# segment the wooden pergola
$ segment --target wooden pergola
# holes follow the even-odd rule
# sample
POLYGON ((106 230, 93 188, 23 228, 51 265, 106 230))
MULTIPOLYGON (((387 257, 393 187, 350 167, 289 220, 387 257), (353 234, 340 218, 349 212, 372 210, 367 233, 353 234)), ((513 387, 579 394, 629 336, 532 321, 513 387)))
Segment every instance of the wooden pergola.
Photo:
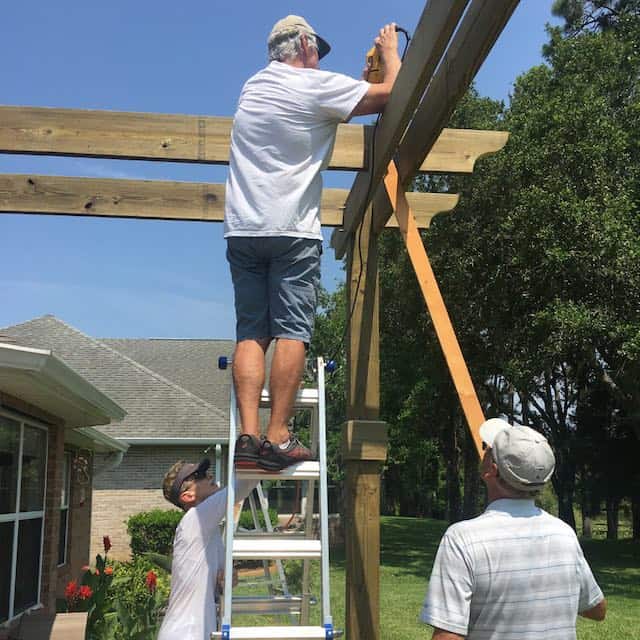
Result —
MULTIPOLYGON (((346 632, 349 640, 379 640, 379 532, 380 474, 387 452, 386 425, 379 420, 379 297, 377 267, 378 236, 386 227, 400 228, 479 454, 481 445, 478 430, 484 416, 418 230, 428 227, 434 214, 452 210, 458 202, 458 194, 405 193, 416 172, 470 174, 478 157, 501 150, 508 138, 507 132, 446 129, 447 121, 517 5, 519 0, 428 0, 419 20, 384 115, 377 127, 348 124, 340 125, 329 169, 358 171, 351 190, 324 189, 322 199, 322 225, 336 227, 331 240, 338 259, 346 255, 348 304, 353 309, 347 341, 347 421, 344 426, 343 453, 346 475, 346 632)), ((231 118, 6 106, 0 108, 0 153, 56 155, 218 164, 228 164, 231 118)), ((0 174, 0 212, 205 221, 223 221, 224 185, 220 184, 0 174)))

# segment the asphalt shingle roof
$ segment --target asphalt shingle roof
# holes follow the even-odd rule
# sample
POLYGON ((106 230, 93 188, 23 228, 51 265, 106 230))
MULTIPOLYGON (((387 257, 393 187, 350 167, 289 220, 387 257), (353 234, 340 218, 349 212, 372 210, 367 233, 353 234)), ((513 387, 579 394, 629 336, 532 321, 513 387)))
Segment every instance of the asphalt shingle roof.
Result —
POLYGON ((117 438, 137 437, 154 438, 181 437, 197 437, 227 440, 228 436, 228 402, 231 379, 230 372, 213 372, 211 367, 205 366, 212 343, 234 344, 227 341, 174 341, 179 344, 161 346, 165 341, 130 341, 138 345, 133 352, 133 345, 119 344, 128 341, 110 340, 111 344, 88 336, 53 316, 47 315, 21 324, 0 328, 0 334, 10 337, 20 345, 51 350, 68 365, 128 411, 125 419, 100 428, 104 433, 117 438), (186 345, 185 343, 206 343, 205 355, 194 355, 196 344, 186 345), (208 375, 216 376, 214 383, 207 380, 208 375), (146 362, 136 360, 134 351, 146 362), (169 359, 174 356, 172 372, 169 359), (221 389, 212 389, 219 384, 224 382, 221 389), (144 359, 142 351, 152 355, 144 359))
POLYGON ((232 357, 236 342, 229 340, 197 339, 156 339, 100 338, 100 341, 161 375, 222 410, 228 413, 231 378, 231 370, 218 370, 218 356, 232 357))

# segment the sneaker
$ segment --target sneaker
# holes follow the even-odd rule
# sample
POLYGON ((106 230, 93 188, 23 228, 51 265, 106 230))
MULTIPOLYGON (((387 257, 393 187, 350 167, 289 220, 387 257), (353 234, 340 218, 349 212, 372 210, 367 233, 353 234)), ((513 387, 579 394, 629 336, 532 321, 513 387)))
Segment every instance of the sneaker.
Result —
POLYGON ((234 464, 235 468, 254 469, 258 468, 258 463, 260 458, 261 442, 257 437, 249 434, 241 434, 236 441, 235 448, 234 464))
POLYGON ((313 459, 313 456, 310 450, 299 442, 297 438, 291 437, 290 443, 285 450, 277 445, 273 445, 270 441, 265 439, 262 443, 258 464, 260 468, 270 471, 279 471, 287 467, 300 462, 313 459))

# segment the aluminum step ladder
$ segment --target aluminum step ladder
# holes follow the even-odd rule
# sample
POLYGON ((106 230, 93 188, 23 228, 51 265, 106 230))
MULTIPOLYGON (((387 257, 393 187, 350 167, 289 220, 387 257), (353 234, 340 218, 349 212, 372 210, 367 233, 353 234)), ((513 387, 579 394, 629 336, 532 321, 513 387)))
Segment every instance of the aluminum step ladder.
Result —
MULTIPOLYGON (((325 640, 340 637, 343 633, 334 629, 330 606, 329 569, 328 502, 325 402, 324 384, 325 366, 323 358, 318 358, 311 364, 317 388, 303 388, 298 392, 294 405, 294 411, 311 410, 311 448, 318 461, 304 461, 278 472, 248 469, 234 469, 235 442, 238 434, 237 423, 238 419, 235 392, 232 384, 231 398, 228 476, 227 480, 228 494, 226 522, 234 522, 234 475, 239 479, 294 481, 304 481, 307 487, 304 514, 304 535, 272 531, 240 534, 235 532, 235 527, 225 527, 225 582, 224 586, 221 630, 212 634, 211 639, 234 640, 307 640, 312 639, 325 640), (301 559, 303 564, 302 595, 234 596, 232 583, 233 561, 240 559, 259 559, 266 560, 301 559), (232 615, 241 613, 298 615, 300 624, 285 626, 241 626, 232 624, 232 615), (321 578, 321 625, 309 626, 309 608, 313 601, 309 590, 311 559, 319 559, 321 578), (319 538, 313 531, 315 493, 316 483, 319 490, 319 538)), ((271 403, 267 390, 261 394, 260 408, 269 408, 271 403)))

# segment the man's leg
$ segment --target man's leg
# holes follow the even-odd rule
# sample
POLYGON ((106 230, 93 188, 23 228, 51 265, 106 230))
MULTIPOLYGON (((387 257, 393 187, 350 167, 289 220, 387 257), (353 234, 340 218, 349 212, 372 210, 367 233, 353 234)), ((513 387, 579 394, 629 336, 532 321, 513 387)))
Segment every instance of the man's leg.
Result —
POLYGON ((292 414, 294 401, 303 375, 305 362, 305 345, 303 341, 281 338, 276 341, 270 376, 271 414, 266 438, 274 445, 284 443, 289 440, 288 422, 292 414))
POLYGON ((268 263, 260 252, 260 239, 240 237, 228 239, 227 257, 230 265, 234 291, 237 324, 236 329, 237 344, 234 356, 233 377, 241 422, 241 434, 235 446, 235 465, 239 467, 256 468, 261 448, 259 417, 259 402, 265 375, 264 353, 271 339, 269 331, 268 278, 268 263))
POLYGON ((233 377, 241 424, 241 432, 259 438, 260 434, 259 411, 259 403, 265 380, 265 352, 271 339, 264 339, 246 339, 237 343, 233 359, 233 377))
POLYGON ((321 242, 300 238, 281 237, 272 239, 269 244, 270 255, 269 288, 270 335, 277 340, 270 378, 271 414, 266 441, 261 448, 260 467, 269 470, 278 470, 295 463, 311 459, 312 453, 288 432, 288 422, 292 414, 294 401, 303 375, 306 351, 305 346, 311 341, 320 273, 321 242))

